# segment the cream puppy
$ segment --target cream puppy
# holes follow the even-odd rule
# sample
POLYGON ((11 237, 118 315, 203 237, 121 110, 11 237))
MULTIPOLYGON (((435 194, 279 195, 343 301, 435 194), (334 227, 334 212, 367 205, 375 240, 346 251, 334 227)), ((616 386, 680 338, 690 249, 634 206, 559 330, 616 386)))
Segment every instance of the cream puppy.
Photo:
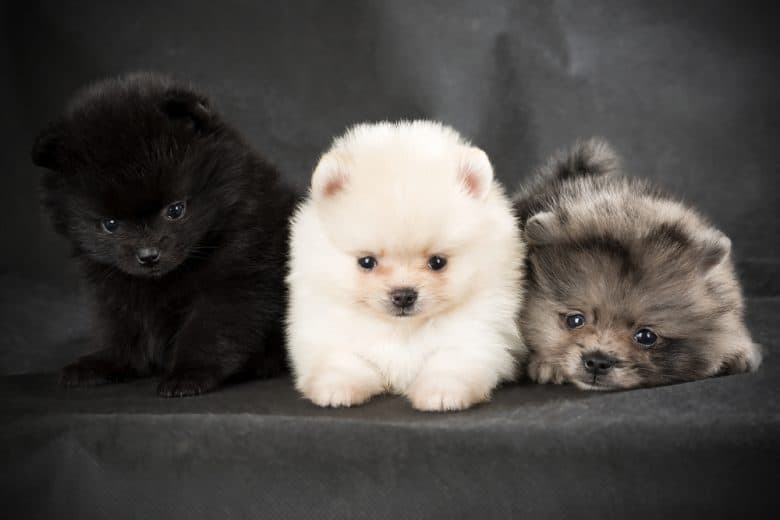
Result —
POLYGON ((494 177, 487 154, 465 141, 457 132, 436 122, 417 121, 358 125, 339 137, 319 162, 312 176, 310 195, 293 216, 289 278, 288 347, 297 389, 319 406, 350 406, 362 403, 375 395, 388 392, 406 395, 416 409, 432 411, 459 410, 488 399, 493 389, 502 381, 512 378, 526 351, 518 333, 517 320, 521 303, 520 291, 525 249, 508 199, 494 177))

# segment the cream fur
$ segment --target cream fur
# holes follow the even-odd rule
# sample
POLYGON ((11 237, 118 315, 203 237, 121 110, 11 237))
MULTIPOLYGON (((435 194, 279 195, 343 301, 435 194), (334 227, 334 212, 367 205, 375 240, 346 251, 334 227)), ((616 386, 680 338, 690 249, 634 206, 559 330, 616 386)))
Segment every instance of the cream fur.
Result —
POLYGON ((526 351, 518 333, 517 318, 521 303, 520 290, 525 250, 507 196, 495 180, 487 155, 463 140, 455 131, 437 123, 420 121, 358 125, 334 142, 313 173, 311 194, 293 216, 289 284, 288 347, 297 389, 320 406, 348 406, 362 403, 374 395, 386 392, 406 395, 418 410, 459 410, 485 400, 501 381, 512 378, 526 351), (419 313, 400 318, 387 312, 389 289, 410 286, 418 288, 419 313), (426 268, 427 258, 435 254, 447 257, 447 266, 438 273, 426 268), (369 273, 358 267, 357 258, 368 255, 377 257, 378 267, 369 273))

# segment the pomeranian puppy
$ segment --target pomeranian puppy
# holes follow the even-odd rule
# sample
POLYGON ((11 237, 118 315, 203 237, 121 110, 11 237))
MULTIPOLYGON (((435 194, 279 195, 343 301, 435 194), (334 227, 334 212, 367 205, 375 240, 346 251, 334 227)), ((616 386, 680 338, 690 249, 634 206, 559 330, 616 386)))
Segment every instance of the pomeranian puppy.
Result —
POLYGON ((605 142, 591 139, 555 157, 542 169, 535 182, 515 196, 515 206, 528 244, 526 302, 521 315, 521 330, 531 352, 528 369, 529 378, 541 383, 572 383, 581 389, 602 390, 659 385, 756 370, 761 361, 761 349, 752 341, 743 321, 743 299, 730 257, 730 240, 693 210, 642 181, 621 177, 619 160, 605 142))
POLYGON ((360 404, 377 394, 389 392, 406 395, 416 409, 429 411, 460 410, 487 399, 501 381, 514 377, 517 360, 525 353, 517 329, 524 250, 509 199, 493 177, 493 169, 485 153, 466 142, 453 130, 435 122, 419 121, 357 125, 337 140, 318 163, 312 177, 310 196, 293 215, 291 235, 290 297, 287 327, 288 347, 297 389, 319 406, 348 406, 360 404))
POLYGON ((48 169, 43 178, 43 202, 58 232, 67 237, 83 269, 94 303, 94 352, 65 367, 60 380, 67 386, 98 385, 161 372, 158 393, 164 396, 186 396, 213 390, 231 376, 259 372, 269 375, 285 366, 282 345, 287 221, 297 202, 294 193, 280 181, 277 171, 253 151, 236 131, 223 121, 203 94, 171 79, 148 74, 138 74, 99 83, 77 94, 62 117, 49 125, 37 138, 31 155, 35 164, 48 169))

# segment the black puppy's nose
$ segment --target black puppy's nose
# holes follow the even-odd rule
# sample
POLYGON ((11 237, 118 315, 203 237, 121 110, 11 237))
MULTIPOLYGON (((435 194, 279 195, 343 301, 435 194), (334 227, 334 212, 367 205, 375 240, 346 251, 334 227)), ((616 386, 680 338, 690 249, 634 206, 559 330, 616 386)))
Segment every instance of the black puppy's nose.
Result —
POLYGON ((582 355, 582 361, 586 371, 593 375, 597 375, 607 373, 615 365, 616 361, 615 359, 600 351, 597 351, 582 355))
POLYGON ((395 289, 390 292, 391 301, 395 306, 403 309, 412 306, 416 301, 418 294, 416 289, 409 287, 395 289))
POLYGON ((159 261, 160 255, 160 251, 156 248, 141 248, 137 250, 136 257, 138 262, 142 265, 151 265, 155 264, 159 261))

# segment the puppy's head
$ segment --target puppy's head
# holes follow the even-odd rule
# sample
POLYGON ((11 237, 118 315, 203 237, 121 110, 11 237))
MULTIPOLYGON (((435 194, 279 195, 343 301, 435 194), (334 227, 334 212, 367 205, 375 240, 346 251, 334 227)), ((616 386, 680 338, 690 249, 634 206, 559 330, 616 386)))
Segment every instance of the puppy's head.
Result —
POLYGON ((498 262, 492 250, 480 250, 480 244, 489 243, 490 228, 484 227, 494 209, 490 194, 495 189, 491 164, 484 152, 466 143, 451 129, 429 122, 359 125, 341 137, 321 159, 312 177, 311 196, 325 235, 338 252, 336 258, 328 259, 328 275, 351 303, 387 319, 427 319, 448 311, 468 300, 483 281, 479 272, 490 268, 490 262, 498 262))
POLYGON ((609 209, 590 199, 588 208, 571 208, 564 215, 543 212, 528 220, 525 231, 529 242, 529 285, 522 318, 523 332, 530 348, 558 370, 567 380, 584 389, 613 389, 655 385, 706 378, 719 372, 742 371, 756 366, 755 349, 741 322, 742 303, 729 260, 730 241, 719 232, 692 222, 693 216, 682 208, 641 198, 626 198, 616 193, 609 209), (676 211, 680 218, 662 222, 676 211))
POLYGON ((199 249, 198 243, 215 225, 223 208, 230 205, 225 188, 232 182, 228 156, 215 144, 224 129, 204 96, 171 80, 151 75, 134 75, 121 79, 109 80, 89 87, 76 96, 62 118, 50 124, 37 138, 32 153, 34 163, 49 170, 43 178, 44 203, 53 218, 56 229, 72 241, 77 254, 136 276, 159 277, 173 270, 189 257, 207 253, 199 249))

